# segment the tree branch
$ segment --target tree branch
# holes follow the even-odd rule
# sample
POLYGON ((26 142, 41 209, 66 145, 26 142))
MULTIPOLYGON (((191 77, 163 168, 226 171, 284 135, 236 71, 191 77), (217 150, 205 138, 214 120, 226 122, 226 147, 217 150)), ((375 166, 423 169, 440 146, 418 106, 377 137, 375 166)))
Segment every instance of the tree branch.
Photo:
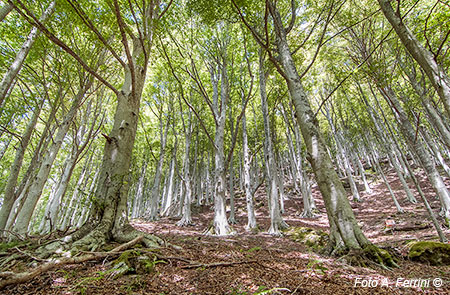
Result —
POLYGON ((107 87, 111 89, 116 95, 119 95, 119 91, 95 71, 90 67, 86 63, 86 62, 69 47, 46 28, 36 17, 30 10, 26 8, 24 4, 19 0, 16 1, 22 8, 17 7, 11 0, 8 1, 20 15, 24 17, 30 24, 36 27, 47 36, 48 39, 74 58, 86 71, 96 78, 107 87))
POLYGON ((117 61, 126 69, 126 65, 123 61, 115 51, 109 44, 103 36, 94 25, 92 22, 76 1, 70 0, 66 0, 72 7, 81 19, 86 25, 89 29, 91 29, 110 52, 117 61))
POLYGON ((0 290, 9 285, 22 283, 26 282, 43 273, 61 266, 69 264, 76 264, 84 262, 91 260, 103 258, 108 256, 120 254, 120 252, 129 248, 142 241, 145 236, 141 235, 129 242, 121 245, 108 252, 92 253, 85 255, 77 257, 66 257, 62 258, 52 261, 48 262, 37 267, 28 272, 18 273, 14 273, 8 272, 4 273, 0 273, 0 277, 8 278, 0 282, 0 290))
POLYGON ((131 84, 132 82, 131 90, 132 96, 135 97, 136 91, 136 79, 134 63, 128 44, 128 42, 125 31, 125 26, 126 26, 122 18, 117 0, 113 0, 114 6, 114 11, 118 24, 122 39, 122 43, 124 47, 128 62, 128 67, 125 68, 125 70, 129 67, 131 78, 131 84))

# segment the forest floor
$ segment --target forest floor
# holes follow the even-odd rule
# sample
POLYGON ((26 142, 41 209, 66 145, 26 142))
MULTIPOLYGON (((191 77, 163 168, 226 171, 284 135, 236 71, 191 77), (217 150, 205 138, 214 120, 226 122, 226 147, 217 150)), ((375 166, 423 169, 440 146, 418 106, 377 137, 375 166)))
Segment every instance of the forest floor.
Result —
MULTIPOLYGON (((394 294, 450 294, 450 266, 432 266, 407 260, 408 242, 415 240, 438 240, 437 235, 429 220, 421 202, 413 204, 407 201, 399 181, 391 170, 388 175, 395 194, 406 213, 397 213, 386 187, 379 180, 371 182, 372 194, 361 193, 361 203, 352 202, 352 206, 363 231, 373 243, 383 247, 391 247, 397 251, 400 267, 388 271, 376 266, 368 268, 350 266, 341 260, 319 255, 304 244, 293 241, 288 235, 273 237, 265 233, 269 227, 269 221, 264 190, 260 188, 256 195, 257 221, 261 231, 257 233, 246 232, 244 228, 246 224, 244 195, 237 191, 237 224, 233 225, 237 235, 221 238, 202 235, 211 222, 213 209, 209 206, 194 207, 193 221, 195 225, 187 227, 177 227, 174 219, 166 218, 150 223, 136 220, 133 224, 137 229, 159 236, 169 244, 177 247, 168 246, 155 251, 164 262, 155 261, 154 271, 148 274, 129 274, 113 279, 105 275, 109 259, 64 267, 58 270, 48 272, 29 282, 1 290, 1 294, 206 294, 394 294), (420 279, 430 286, 418 287, 407 287, 407 279, 420 279), (394 219, 399 230, 385 231, 385 219, 394 219), (367 284, 377 287, 363 287, 367 284)), ((285 202, 284 220, 292 227, 306 227, 327 231, 328 223, 323 203, 317 188, 313 186, 313 193, 319 210, 317 218, 306 219, 298 217, 303 205, 300 197, 293 194, 293 189, 286 187, 288 198, 285 202)), ((425 192, 435 212, 439 211, 439 203, 423 175, 418 175, 426 188, 425 192)), ((445 229, 445 235, 450 239, 450 229, 445 229)))

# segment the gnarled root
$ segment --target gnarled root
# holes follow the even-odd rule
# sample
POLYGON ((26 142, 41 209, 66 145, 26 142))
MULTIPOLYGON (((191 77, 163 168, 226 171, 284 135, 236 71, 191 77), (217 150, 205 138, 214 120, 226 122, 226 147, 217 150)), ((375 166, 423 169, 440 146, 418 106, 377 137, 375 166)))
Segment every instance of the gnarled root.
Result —
POLYGON ((193 226, 194 224, 191 219, 185 218, 183 216, 183 218, 179 220, 176 224, 177 226, 184 227, 189 226, 193 226))
POLYGON ((49 244, 37 250, 39 257, 48 257, 57 253, 65 252, 64 257, 58 257, 49 259, 44 263, 29 271, 21 273, 5 272, 0 272, 0 289, 10 285, 24 283, 45 272, 68 264, 76 264, 119 254, 123 251, 134 246, 138 243, 142 243, 148 248, 156 248, 160 247, 164 244, 163 240, 155 236, 138 231, 128 224, 118 229, 111 230, 107 223, 101 223, 95 227, 91 226, 82 228, 83 237, 76 233, 63 239, 49 244), (80 256, 75 256, 65 250, 71 250, 72 254, 87 251, 96 251, 111 240, 118 242, 123 244, 108 252, 93 252, 84 254, 80 256))
POLYGON ((91 260, 99 259, 108 256, 116 255, 140 242, 145 238, 141 235, 132 240, 127 243, 121 245, 108 252, 91 253, 76 257, 67 257, 54 260, 50 261, 39 266, 27 272, 17 273, 8 272, 0 273, 0 278, 5 278, 0 281, 0 290, 9 285, 17 284, 26 282, 43 273, 61 266, 69 264, 75 264, 80 263, 91 260))
POLYGON ((370 244, 361 249, 352 249, 347 252, 348 253, 344 255, 338 260, 342 260, 351 265, 356 266, 364 267, 368 267, 372 264, 377 265, 385 269, 389 269, 395 267, 399 267, 397 263, 397 259, 389 251, 380 248, 374 245, 370 244))
POLYGON ((165 241, 158 237, 153 235, 141 232, 132 227, 131 225, 127 224, 119 229, 112 232, 112 237, 115 241, 124 243, 134 239, 139 236, 143 235, 142 243, 148 248, 159 248, 165 244, 165 241))

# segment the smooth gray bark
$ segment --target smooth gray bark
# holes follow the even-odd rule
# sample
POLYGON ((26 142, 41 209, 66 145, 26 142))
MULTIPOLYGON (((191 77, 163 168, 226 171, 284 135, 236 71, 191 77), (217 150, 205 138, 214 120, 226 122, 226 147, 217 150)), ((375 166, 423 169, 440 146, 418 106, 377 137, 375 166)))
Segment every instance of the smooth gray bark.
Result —
POLYGON ((17 184, 19 173, 22 166, 26 150, 30 141, 31 136, 34 130, 44 103, 44 99, 41 99, 37 104, 34 109, 33 114, 16 149, 16 153, 15 156, 6 185, 1 209, 0 210, 0 230, 5 229, 6 223, 8 219, 9 214, 11 210, 15 200, 15 192, 17 184))
POLYGON ((267 183, 268 188, 267 192, 269 203, 269 210, 271 222, 268 233, 274 235, 281 235, 280 229, 286 228, 287 224, 282 219, 280 207, 280 198, 279 189, 277 181, 277 169, 273 148, 272 136, 269 123, 269 117, 266 87, 266 74, 264 68, 264 61, 265 59, 262 53, 262 49, 260 49, 259 58, 259 75, 260 95, 265 138, 264 143, 264 158, 266 167, 267 183))
POLYGON ((64 118, 53 140, 53 144, 49 148, 39 168, 38 173, 29 189, 29 192, 26 196, 22 209, 18 212, 13 229, 20 234, 24 234, 27 233, 30 222, 33 212, 40 197, 45 184, 47 182, 48 176, 65 137, 80 106, 80 104, 86 93, 92 85, 92 80, 89 80, 86 85, 82 85, 80 89, 74 98, 70 109, 64 118))
POLYGON ((247 128, 246 117, 245 112, 242 118, 242 132, 243 140, 242 144, 243 148, 243 157, 244 165, 243 163, 244 184, 244 188, 246 200, 247 212, 247 222, 246 229, 251 230, 257 227, 256 218, 254 209, 253 196, 251 188, 250 167, 250 159, 248 143, 247 128))
POLYGON ((10 3, 5 3, 0 9, 0 22, 4 20, 7 15, 12 11, 13 7, 10 3))
POLYGON ((318 124, 303 86, 290 50, 287 42, 286 31, 282 23, 280 14, 271 1, 268 1, 269 8, 274 24, 275 31, 277 36, 276 44, 284 75, 296 112, 298 123, 300 127, 308 153, 308 158, 314 173, 325 204, 330 225, 330 248, 335 251, 342 247, 349 249, 360 249, 368 246, 371 244, 362 232, 358 225, 343 186, 334 168, 331 160, 327 152, 325 143, 321 135, 318 124))
POLYGON ((450 80, 443 67, 438 64, 432 54, 421 45, 420 43, 404 22, 401 16, 394 11, 389 0, 377 0, 383 13, 396 32, 402 43, 410 54, 417 62, 425 72, 442 101, 446 110, 448 116, 450 116, 450 80))
POLYGON ((160 153, 156 169, 152 187, 150 194, 150 210, 146 214, 149 220, 156 220, 158 217, 158 209, 160 201, 160 191, 162 171, 163 167, 167 141, 167 136, 170 123, 169 124, 170 120, 167 121, 164 129, 163 124, 162 116, 161 114, 160 123, 160 153))
POLYGON ((192 195, 192 183, 190 167, 191 165, 190 161, 191 143, 191 139, 193 128, 191 113, 189 113, 188 123, 184 126, 185 128, 185 149, 183 165, 183 176, 181 181, 181 185, 183 185, 183 192, 181 206, 182 215, 181 220, 176 224, 179 226, 185 226, 192 225, 192 215, 191 211, 192 195))
MULTIPOLYGON (((18 52, 14 61, 8 70, 5 74, 0 84, 0 106, 2 105, 4 100, 6 97, 15 78, 20 71, 27 56, 36 39, 39 34, 37 27, 33 27, 22 47, 18 52)), ((55 1, 53 1, 44 12, 40 18, 40 22, 45 22, 52 14, 55 8, 55 1)))

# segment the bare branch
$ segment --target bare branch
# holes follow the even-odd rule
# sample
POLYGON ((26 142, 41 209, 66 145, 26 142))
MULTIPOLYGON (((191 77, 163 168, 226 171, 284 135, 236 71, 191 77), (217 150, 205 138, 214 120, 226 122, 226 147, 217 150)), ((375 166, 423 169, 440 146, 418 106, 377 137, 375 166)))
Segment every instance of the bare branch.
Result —
POLYGON ((173 1, 174 0, 170 0, 169 4, 167 6, 161 13, 158 17, 158 19, 161 19, 163 15, 167 12, 171 5, 173 1))
POLYGON ((296 9, 295 0, 291 0, 291 11, 292 13, 290 22, 288 26, 285 30, 287 35, 292 29, 295 23, 296 17, 296 9))
POLYGON ((86 14, 79 5, 79 3, 75 1, 71 0, 66 0, 72 7, 78 15, 82 21, 86 24, 86 26, 94 32, 99 39, 105 46, 119 63, 125 68, 127 66, 115 51, 110 45, 108 42, 98 30, 86 14))
POLYGON ((74 58, 86 71, 96 78, 107 87, 111 89, 116 95, 119 95, 119 91, 101 76, 94 70, 86 64, 86 62, 69 47, 62 41, 49 31, 45 25, 37 19, 35 15, 19 0, 16 1, 22 8, 17 7, 11 0, 8 1, 20 15, 24 17, 30 24, 36 27, 47 36, 48 39, 74 58))
POLYGON ((133 96, 134 97, 136 93, 136 80, 134 64, 128 44, 128 42, 125 31, 125 26, 126 26, 122 18, 117 0, 114 0, 114 12, 118 22, 118 24, 122 39, 122 43, 124 47, 128 62, 128 66, 130 71, 132 87, 131 92, 133 96))

